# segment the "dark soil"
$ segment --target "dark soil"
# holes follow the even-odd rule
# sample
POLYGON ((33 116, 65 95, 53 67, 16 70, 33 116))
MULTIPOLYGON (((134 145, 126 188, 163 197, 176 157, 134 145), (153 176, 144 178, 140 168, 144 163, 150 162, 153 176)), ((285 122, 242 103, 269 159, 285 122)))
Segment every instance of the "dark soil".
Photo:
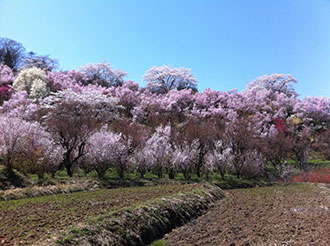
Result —
POLYGON ((185 225, 174 230, 163 238, 168 246, 186 245, 203 246, 211 245, 232 246, 314 246, 326 246, 330 245, 330 195, 329 188, 324 185, 304 184, 291 185, 226 191, 228 198, 225 200, 219 201, 204 215, 192 221, 185 225))

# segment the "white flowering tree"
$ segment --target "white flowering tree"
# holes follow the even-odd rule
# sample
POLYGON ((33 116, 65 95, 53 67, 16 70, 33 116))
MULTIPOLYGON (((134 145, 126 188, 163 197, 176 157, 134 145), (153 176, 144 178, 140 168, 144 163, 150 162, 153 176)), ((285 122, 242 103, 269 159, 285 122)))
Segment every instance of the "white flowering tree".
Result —
POLYGON ((87 89, 79 93, 70 90, 60 91, 49 97, 44 100, 40 109, 41 119, 50 132, 54 134, 54 139, 61 145, 64 150, 64 157, 63 164, 65 167, 69 176, 73 176, 73 167, 76 166, 77 161, 85 154, 85 147, 88 140, 94 133, 104 125, 110 122, 117 115, 118 105, 117 107, 118 100, 97 90, 87 90, 87 89))
POLYGON ((223 179, 224 179, 227 168, 230 166, 233 159, 233 156, 231 152, 231 148, 224 145, 222 141, 221 140, 217 140, 214 144, 214 149, 207 154, 206 157, 206 162, 207 170, 208 168, 210 172, 215 170, 219 172, 222 178, 223 179))
POLYGON ((295 97, 298 95, 297 94, 293 87, 293 83, 297 83, 297 81, 292 75, 288 74, 273 74, 269 75, 264 75, 257 78, 253 81, 249 83, 248 84, 248 89, 254 89, 261 90, 266 89, 271 91, 274 93, 284 93, 286 96, 291 97, 295 97))
POLYGON ((111 132, 105 129, 102 129, 92 135, 89 139, 86 144, 86 153, 81 160, 83 168, 88 171, 95 170, 100 178, 104 178, 105 173, 111 164, 114 165, 120 178, 123 178, 126 171, 128 167, 128 147, 123 140, 122 135, 111 132))
POLYGON ((183 67, 177 68, 172 68, 165 65, 160 67, 153 67, 146 71, 146 72, 142 77, 147 83, 146 87, 152 92, 161 93, 166 93, 170 90, 175 88, 179 90, 182 89, 192 89, 197 91, 197 80, 191 72, 191 70, 183 67))
POLYGON ((14 88, 19 91, 26 91, 31 99, 34 99, 43 98, 49 95, 50 91, 49 87, 47 83, 47 78, 46 73, 42 70, 38 68, 34 67, 30 68, 26 68, 20 71, 20 72, 14 82, 13 85, 14 88))
POLYGON ((191 177, 192 171, 194 164, 198 158, 198 150, 199 142, 196 138, 190 145, 187 141, 182 141, 181 143, 177 144, 174 145, 174 148, 172 156, 171 161, 176 168, 183 173, 183 174, 186 179, 190 179, 191 177))
POLYGON ((146 172, 152 168, 152 162, 150 162, 148 154, 148 150, 145 148, 137 148, 134 152, 132 156, 132 164, 136 171, 140 174, 141 178, 143 178, 146 172))
POLYGON ((120 86, 123 85, 124 80, 123 79, 127 74, 127 73, 121 70, 117 69, 118 70, 113 70, 111 65, 107 63, 91 63, 79 67, 79 71, 85 76, 85 83, 88 84, 97 84, 106 87, 116 86, 120 86))
POLYGON ((159 177, 162 177, 164 168, 168 170, 169 177, 174 179, 174 172, 173 167, 171 164, 172 150, 170 142, 171 126, 160 126, 155 129, 154 134, 148 139, 144 148, 144 152, 148 158, 149 164, 155 171, 159 177))

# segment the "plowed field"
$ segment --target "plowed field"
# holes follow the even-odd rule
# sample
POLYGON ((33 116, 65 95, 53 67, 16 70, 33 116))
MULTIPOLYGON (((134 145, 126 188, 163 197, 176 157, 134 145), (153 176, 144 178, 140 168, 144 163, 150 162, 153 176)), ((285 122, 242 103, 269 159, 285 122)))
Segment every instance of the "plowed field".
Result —
POLYGON ((197 185, 163 185, 161 186, 154 186, 130 188, 110 189, 106 189, 88 192, 79 192, 68 194, 56 195, 7 201, 0 202, 0 246, 21 245, 28 245, 52 236, 56 232, 68 230, 79 223, 86 223, 91 220, 95 219, 99 216, 104 216, 117 210, 153 199, 170 195, 183 191, 190 191, 197 185))
POLYGON ((163 239, 169 246, 185 245, 198 246, 206 246, 210 245, 223 246, 311 246, 330 246, 330 194, 329 186, 309 184, 292 184, 294 185, 234 190, 227 191, 228 199, 220 201, 204 215, 177 229, 166 235, 163 239))

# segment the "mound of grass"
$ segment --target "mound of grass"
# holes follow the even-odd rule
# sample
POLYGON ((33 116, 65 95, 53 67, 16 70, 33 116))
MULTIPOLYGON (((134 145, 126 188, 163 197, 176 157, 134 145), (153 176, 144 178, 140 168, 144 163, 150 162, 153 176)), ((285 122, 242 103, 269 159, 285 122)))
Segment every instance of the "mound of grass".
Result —
MULTIPOLYGON (((85 246, 100 245, 108 246, 113 245, 146 245, 159 238, 174 228, 182 225, 201 214, 211 206, 211 204, 217 200, 224 198, 224 193, 218 187, 206 184, 200 184, 193 189, 159 198, 150 200, 130 206, 112 213, 103 215, 88 222, 90 224, 82 225, 72 233, 72 231, 57 238, 56 242, 60 245, 87 245, 85 246)), ((160 241, 156 241, 151 245, 165 245, 160 241)))

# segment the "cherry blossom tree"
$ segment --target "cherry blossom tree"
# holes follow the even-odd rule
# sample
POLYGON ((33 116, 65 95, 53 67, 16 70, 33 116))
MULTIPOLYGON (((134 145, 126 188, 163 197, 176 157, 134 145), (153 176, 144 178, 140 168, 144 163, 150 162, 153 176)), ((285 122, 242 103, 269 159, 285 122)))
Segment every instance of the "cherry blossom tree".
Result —
POLYGON ((139 105, 140 105, 141 99, 141 93, 139 89, 138 83, 136 83, 132 81, 127 81, 121 86, 114 86, 107 89, 108 92, 113 96, 119 99, 119 104, 123 106, 124 108, 124 112, 125 116, 129 117, 133 117, 133 113, 132 110, 139 105))
POLYGON ((230 146, 232 155, 233 155, 232 165, 236 174, 237 178, 240 178, 243 173, 243 169, 247 162, 247 158, 248 158, 251 152, 257 150, 258 146, 257 142, 258 140, 256 134, 255 126, 252 121, 248 118, 244 117, 240 117, 230 123, 226 128, 224 135, 225 142, 230 146))
POLYGON ((44 100, 40 110, 41 118, 43 123, 54 136, 55 141, 59 143, 65 151, 63 163, 70 178, 73 174, 73 169, 76 165, 77 161, 85 154, 85 146, 91 135, 107 123, 108 123, 116 116, 118 100, 95 90, 86 90, 79 93, 69 90, 60 91, 49 97, 44 100))
POLYGON ((8 116, 13 117, 20 118, 27 121, 32 121, 36 112, 38 109, 38 105, 34 103, 31 99, 28 98, 28 95, 26 91, 20 91, 15 93, 14 93, 9 100, 4 102, 2 106, 0 108, 0 113, 5 114, 8 116))
POLYGON ((4 164, 8 173, 13 173, 14 166, 19 156, 22 152, 24 148, 25 143, 24 142, 26 134, 30 130, 31 124, 21 120, 22 119, 8 117, 4 116, 1 116, 0 121, 0 154, 2 161, 4 164))
POLYGON ((85 79, 85 84, 97 84, 106 87, 116 86, 120 86, 123 85, 124 80, 123 79, 127 74, 127 73, 121 70, 117 69, 118 70, 113 70, 110 64, 106 63, 90 63, 79 67, 79 71, 85 76, 86 80, 85 79))
POLYGON ((63 149, 58 145, 54 141, 49 133, 38 124, 34 123, 35 125, 29 129, 31 130, 27 134, 27 139, 20 155, 19 161, 16 166, 16 168, 24 173, 38 174, 39 179, 42 179, 45 173, 49 173, 54 176, 60 165, 62 161, 63 157, 63 149))
MULTIPOLYGON (((292 142, 285 132, 281 131, 280 131, 274 127, 269 133, 262 136, 262 139, 260 144, 261 148, 260 148, 266 161, 272 164, 276 170, 277 170, 279 175, 281 175, 284 169, 287 162, 288 158, 290 158, 292 154, 292 142)), ((265 174, 268 175, 268 173, 265 174)))
POLYGON ((297 80, 289 74, 273 74, 269 75, 264 75, 257 78, 253 81, 248 84, 248 89, 254 88, 253 89, 261 90, 266 89, 272 91, 273 93, 277 92, 278 93, 283 93, 287 96, 290 97, 294 97, 298 96, 294 89, 292 84, 297 82, 297 80))
POLYGON ((201 177, 202 171, 205 166, 205 159, 207 154, 212 150, 214 141, 221 139, 223 131, 222 132, 223 126, 222 121, 215 118, 190 118, 182 127, 181 129, 184 133, 184 137, 187 141, 191 143, 194 141, 198 140, 197 153, 198 157, 195 160, 194 165, 194 169, 198 177, 201 177))
POLYGON ((179 141, 181 142, 175 144, 173 150, 172 158, 171 161, 176 168, 183 173, 183 174, 186 179, 190 179, 191 177, 192 171, 194 167, 193 165, 196 161, 198 158, 198 149, 199 143, 197 139, 190 144, 186 141, 179 141))
POLYGON ((304 99, 297 101, 294 105, 294 115, 296 119, 305 125, 311 127, 314 132, 321 132, 325 130, 330 128, 330 98, 324 97, 305 97, 304 99))
POLYGON ((56 92, 60 90, 70 89, 76 92, 80 92, 82 89, 82 81, 86 80, 85 76, 81 73, 75 70, 72 70, 68 71, 52 71, 47 73, 47 80, 49 84, 50 88, 52 92, 56 92))
POLYGON ((249 179, 255 178, 259 178, 263 177, 265 164, 264 158, 262 154, 258 149, 254 149, 249 151, 245 153, 243 160, 244 161, 242 171, 241 170, 242 176, 243 176, 249 179))
POLYGON ((231 152, 232 151, 230 147, 225 146, 221 140, 217 140, 214 144, 214 149, 207 154, 206 158, 207 166, 210 171, 214 171, 215 170, 219 172, 223 180, 228 167, 230 167, 231 163, 233 159, 233 156, 231 152))
POLYGON ((151 163, 149 159, 149 155, 150 155, 147 149, 142 147, 143 148, 139 148, 135 149, 135 151, 132 156, 132 164, 135 169, 140 175, 141 178, 144 178, 145 173, 152 168, 152 167, 151 163))
POLYGON ((111 164, 115 166, 120 178, 123 178, 126 171, 128 167, 128 148, 122 138, 122 135, 113 133, 103 128, 102 130, 93 134, 88 140, 86 144, 86 153, 83 157, 81 161, 86 170, 94 169, 97 173, 100 179, 104 178, 105 173, 111 164))
POLYGON ((0 63, 0 85, 12 84, 15 79, 15 77, 13 72, 11 68, 7 66, 0 63))
POLYGON ((170 162, 172 155, 172 149, 170 141, 171 127, 169 126, 160 126, 156 128, 154 133, 147 141, 144 149, 149 161, 149 165, 157 172, 158 177, 162 177, 164 169, 168 170, 169 177, 173 179, 175 174, 172 166, 170 162))
POLYGON ((150 68, 142 77, 147 83, 147 87, 150 91, 160 93, 166 93, 172 89, 177 88, 178 90, 185 89, 192 89, 197 91, 197 79, 192 75, 191 70, 183 67, 177 68, 172 68, 165 65, 160 67, 154 67, 150 68))
POLYGON ((10 98, 14 91, 15 90, 11 87, 13 86, 7 85, 2 85, 4 86, 0 86, 0 105, 5 101, 6 101, 10 98))
POLYGON ((13 71, 7 66, 0 63, 0 105, 5 101, 9 99, 13 93, 14 91, 11 85, 15 78, 13 71))
POLYGON ((4 116, 0 116, 0 157, 6 168, 7 173, 11 175, 13 174, 13 169, 15 168, 28 173, 36 173, 41 179, 45 172, 57 170, 57 167, 61 161, 61 150, 56 146, 49 133, 48 133, 36 122, 31 123, 18 118, 4 116))

